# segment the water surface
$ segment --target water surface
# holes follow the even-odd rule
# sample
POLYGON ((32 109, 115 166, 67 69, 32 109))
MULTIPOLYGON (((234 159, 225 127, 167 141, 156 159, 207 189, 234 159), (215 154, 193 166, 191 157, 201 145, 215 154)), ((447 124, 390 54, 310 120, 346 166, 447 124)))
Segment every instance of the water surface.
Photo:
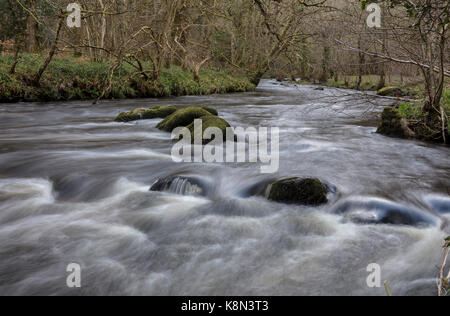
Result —
POLYGON ((384 295, 384 289, 371 289, 366 286, 367 265, 377 262, 382 268, 382 279, 390 281, 394 294, 435 295, 443 238, 450 234, 450 180, 449 147, 384 137, 375 133, 378 116, 387 101, 376 98, 367 98, 351 90, 326 89, 318 92, 311 86, 282 85, 273 81, 264 81, 255 93, 212 96, 138 100, 105 101, 95 107, 88 102, 0 104, 0 294, 7 295, 113 295, 384 295), (159 120, 118 123, 111 122, 119 112, 139 107, 162 104, 214 106, 233 127, 280 127, 280 171, 274 175, 261 175, 259 164, 196 164, 172 162, 170 135, 154 128, 159 120), (328 204, 320 207, 305 207, 272 203, 261 197, 249 197, 242 194, 255 183, 285 176, 317 177, 337 188, 328 204), (157 179, 175 174, 194 176, 207 183, 210 189, 206 197, 173 194, 169 192, 150 192, 149 188, 157 179), (405 225, 379 224, 373 219, 392 210, 423 220, 405 225), (66 267, 70 262, 82 265, 82 289, 66 288, 66 267))

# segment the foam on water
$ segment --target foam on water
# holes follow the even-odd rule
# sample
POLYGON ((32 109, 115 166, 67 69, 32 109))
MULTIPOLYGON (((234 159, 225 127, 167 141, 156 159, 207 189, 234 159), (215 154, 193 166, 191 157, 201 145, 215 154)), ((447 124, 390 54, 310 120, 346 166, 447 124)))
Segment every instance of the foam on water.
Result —
MULTIPOLYGON (((156 120, 125 124, 111 122, 117 113, 135 107, 159 104, 161 100, 107 102, 94 107, 85 104, 31 105, 11 105, 2 113, 1 138, 5 140, 0 152, 0 294, 81 295, 86 294, 165 295, 335 295, 385 295, 384 289, 369 289, 366 284, 368 264, 377 263, 382 267, 382 279, 389 281, 394 294, 435 295, 443 238, 450 234, 447 191, 449 186, 448 148, 373 135, 374 126, 361 123, 361 116, 368 111, 364 101, 343 97, 353 93, 332 90, 316 91, 312 87, 280 86, 264 80, 260 91, 247 94, 177 98, 164 101, 176 105, 210 105, 216 107, 232 126, 255 126, 280 127, 280 172, 269 177, 259 174, 259 164, 174 164, 170 158, 171 136, 155 130, 156 120), (288 176, 317 176, 337 190, 329 204, 319 207, 307 207, 274 203, 250 194, 268 181, 288 176), (419 227, 369 222, 356 223, 346 219, 346 212, 334 212, 343 202, 350 213, 377 214, 394 210, 400 215, 413 213, 432 220, 429 225, 419 227), (161 192, 148 191, 154 181, 174 175, 184 175, 202 180, 211 191, 204 197, 192 196, 196 189, 180 178, 161 192), (67 266, 72 262, 82 266, 82 289, 70 289, 66 286, 67 266), (331 99, 333 111, 323 107, 331 99)), ((377 118, 381 108, 371 111, 372 119, 377 118)))

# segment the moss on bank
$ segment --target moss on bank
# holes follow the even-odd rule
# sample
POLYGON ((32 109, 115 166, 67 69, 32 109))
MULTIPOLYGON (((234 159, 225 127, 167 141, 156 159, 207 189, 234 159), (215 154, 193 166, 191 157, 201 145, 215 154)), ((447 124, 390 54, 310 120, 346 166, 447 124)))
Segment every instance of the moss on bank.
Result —
MULTIPOLYGON (((40 88, 32 84, 33 78, 43 61, 43 57, 36 55, 23 55, 20 60, 15 75, 9 75, 9 70, 14 61, 12 56, 0 56, 0 102, 37 101, 89 100, 98 98, 102 93, 109 80, 109 63, 91 62, 75 58, 55 58, 49 66, 41 81, 40 88)), ((113 72, 111 89, 105 93, 104 98, 110 99, 160 97, 191 95, 203 95, 219 93, 244 92, 253 90, 255 87, 244 74, 227 70, 204 69, 200 71, 200 79, 196 82, 192 73, 176 66, 163 70, 158 80, 145 80, 137 74, 135 68, 125 64, 113 72)), ((148 70, 151 66, 144 64, 144 68, 148 70)))
MULTIPOLYGON (((388 107, 384 109, 381 123, 378 129, 378 133, 389 136, 400 137, 413 137, 421 140, 443 142, 442 129, 442 121, 438 122, 430 127, 429 124, 425 124, 427 115, 422 110, 422 102, 401 103, 397 109, 392 107, 388 107)), ((445 90, 441 103, 445 113, 446 127, 446 139, 448 143, 450 139, 450 90, 445 90)))

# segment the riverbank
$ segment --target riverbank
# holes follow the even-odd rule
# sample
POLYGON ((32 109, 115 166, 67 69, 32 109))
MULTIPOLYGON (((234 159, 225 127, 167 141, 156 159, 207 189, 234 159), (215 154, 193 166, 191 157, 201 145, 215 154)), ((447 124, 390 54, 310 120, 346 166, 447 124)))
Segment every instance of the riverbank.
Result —
POLYGON ((299 80, 294 83, 308 85, 315 84, 319 86, 366 91, 376 91, 378 95, 389 97, 398 98, 396 104, 385 109, 382 116, 378 130, 379 133, 387 136, 416 139, 432 142, 449 143, 450 139, 450 82, 447 81, 441 104, 444 111, 445 127, 446 132, 444 136, 442 121, 438 121, 430 127, 429 124, 425 124, 426 114, 423 113, 422 109, 425 98, 424 94, 425 86, 416 78, 402 78, 393 76, 387 81, 387 85, 384 89, 377 90, 377 76, 363 76, 361 84, 358 90, 358 78, 355 76, 350 76, 343 80, 339 80, 329 79, 327 83, 321 83, 305 80, 299 80), (411 99, 411 102, 405 102, 405 99, 411 99))
MULTIPOLYGON (((244 74, 228 70, 204 69, 199 71, 199 79, 195 81, 193 73, 185 70, 177 66, 173 66, 168 69, 163 69, 157 80, 146 80, 139 75, 134 67, 125 64, 121 67, 115 70, 110 77, 109 63, 91 62, 76 58, 55 58, 51 63, 42 78, 39 87, 33 84, 33 78, 43 61, 43 57, 35 55, 24 55, 20 59, 13 76, 9 72, 14 62, 13 56, 0 56, 0 102, 44 101, 93 100, 101 97, 107 99, 140 98, 179 96, 188 95, 203 95, 250 91, 256 88, 244 74), (103 92, 110 84, 110 88, 103 92)), ((143 69, 149 69, 145 63, 143 69)))
MULTIPOLYGON (((401 120, 405 120, 407 124, 406 134, 403 127, 404 136, 415 138, 427 141, 443 142, 450 143, 450 94, 450 90, 446 90, 443 95, 441 105, 444 111, 445 128, 446 132, 445 139, 443 136, 443 132, 442 121, 436 123, 435 126, 431 127, 425 124, 426 116, 422 110, 423 102, 413 102, 400 104, 396 110, 401 120), (411 131, 413 134, 408 135, 411 131)), ((398 115, 394 112, 395 115, 398 115)))
MULTIPOLYGON (((335 88, 356 90, 365 91, 378 91, 377 87, 378 85, 379 76, 371 75, 366 75, 362 77, 362 80, 358 88, 358 76, 348 76, 344 78, 338 78, 338 80, 330 79, 325 83, 321 83, 317 81, 309 80, 300 80, 295 83, 309 85, 313 84, 323 86, 335 88)), ((399 76, 391 76, 386 79, 386 88, 394 88, 398 90, 402 96, 417 99, 423 98, 424 84, 416 78, 402 78, 399 76)))

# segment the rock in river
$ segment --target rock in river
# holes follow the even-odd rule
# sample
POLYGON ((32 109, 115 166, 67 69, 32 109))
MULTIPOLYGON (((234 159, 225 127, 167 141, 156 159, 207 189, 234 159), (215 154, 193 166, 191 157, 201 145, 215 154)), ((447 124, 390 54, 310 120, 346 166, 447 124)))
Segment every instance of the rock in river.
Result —
POLYGON ((206 196, 210 190, 210 186, 207 182, 195 177, 183 176, 171 176, 159 179, 151 186, 150 191, 154 191, 167 192, 181 195, 202 196, 206 196))
POLYGON ((216 111, 213 114, 213 109, 207 110, 210 108, 194 107, 186 107, 188 108, 181 109, 175 112, 166 118, 156 126, 159 129, 167 132, 171 132, 178 127, 186 127, 190 124, 196 119, 198 119, 204 116, 211 116, 215 115, 216 111))
POLYGON ((361 224, 386 224, 412 226, 431 226, 437 224, 437 219, 430 214, 410 206, 400 204, 386 200, 377 198, 358 198, 341 202, 334 208, 333 213, 343 215, 346 220, 361 224))
MULTIPOLYGON (((223 119, 216 116, 211 115, 207 115, 200 118, 198 119, 202 121, 202 135, 204 135, 205 130, 211 127, 213 127, 217 128, 221 131, 223 136, 221 140, 226 141, 227 137, 227 127, 231 127, 229 123, 223 119)), ((194 122, 191 123, 191 124, 187 126, 191 133, 191 139, 193 143, 194 141, 194 122)), ((203 139, 203 144, 205 144, 209 143, 213 139, 203 139)), ((234 139, 234 134, 230 136, 234 139)))
POLYGON ((292 204, 309 205, 320 205, 328 202, 327 196, 328 190, 325 184, 318 179, 312 178, 289 178, 276 181, 270 184, 266 191, 268 199, 273 201, 292 204))
POLYGON ((177 111, 177 108, 174 106, 169 105, 165 106, 157 106, 150 108, 140 108, 133 110, 129 112, 123 112, 119 114, 115 120, 117 122, 127 122, 139 120, 144 119, 165 118, 170 115, 177 111))
POLYGON ((405 94, 400 88, 396 87, 386 87, 379 90, 378 91, 378 95, 382 96, 401 97, 405 96, 405 94))

